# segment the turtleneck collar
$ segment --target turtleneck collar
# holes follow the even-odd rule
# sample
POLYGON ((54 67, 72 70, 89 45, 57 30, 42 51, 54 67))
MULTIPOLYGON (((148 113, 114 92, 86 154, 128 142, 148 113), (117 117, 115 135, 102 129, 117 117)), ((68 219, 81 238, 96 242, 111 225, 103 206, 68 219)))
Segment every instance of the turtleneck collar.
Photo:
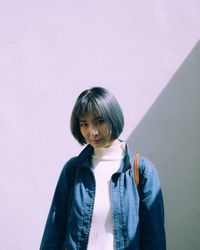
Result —
POLYGON ((101 161, 110 161, 121 160, 124 156, 125 146, 125 142, 122 142, 118 141, 120 142, 109 147, 103 147, 95 148, 93 153, 92 158, 101 161))

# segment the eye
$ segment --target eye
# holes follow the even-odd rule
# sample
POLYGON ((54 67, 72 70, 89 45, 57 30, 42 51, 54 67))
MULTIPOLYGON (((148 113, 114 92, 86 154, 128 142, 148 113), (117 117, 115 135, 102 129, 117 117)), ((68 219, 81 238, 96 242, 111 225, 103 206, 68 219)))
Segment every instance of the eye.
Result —
POLYGON ((87 123, 85 122, 80 122, 80 127, 86 127, 87 125, 87 123))
POLYGON ((100 124, 104 123, 104 119, 101 119, 97 120, 97 123, 100 124))

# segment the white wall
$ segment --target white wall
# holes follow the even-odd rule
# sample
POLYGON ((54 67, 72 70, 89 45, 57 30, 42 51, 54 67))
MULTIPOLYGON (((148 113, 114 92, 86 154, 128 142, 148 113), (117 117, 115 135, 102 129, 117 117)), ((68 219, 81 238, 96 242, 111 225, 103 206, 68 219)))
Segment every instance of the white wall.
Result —
MULTIPOLYGON (((200 21, 199 10, 200 4, 198 0, 182 1, 175 0, 151 1, 79 1, 66 1, 8 0, 0 2, 0 142, 0 159, 1 173, 0 177, 1 203, 0 211, 2 219, 0 224, 1 242, 2 249, 31 250, 38 250, 52 196, 60 171, 66 160, 79 152, 81 148, 73 139, 69 130, 69 119, 72 107, 77 96, 83 89, 96 85, 103 86, 112 91, 119 101, 124 111, 126 126, 121 138, 126 140, 138 124, 197 42, 200 34, 199 25, 200 21)), ((180 241, 186 238, 184 234, 180 241)))

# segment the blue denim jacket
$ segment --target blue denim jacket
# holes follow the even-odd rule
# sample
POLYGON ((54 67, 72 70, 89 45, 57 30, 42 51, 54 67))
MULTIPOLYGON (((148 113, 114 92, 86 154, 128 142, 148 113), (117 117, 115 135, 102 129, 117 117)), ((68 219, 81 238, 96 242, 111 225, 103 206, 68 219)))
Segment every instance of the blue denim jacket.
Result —
MULTIPOLYGON (((152 163, 146 158, 141 156, 139 160, 139 168, 140 180, 139 189, 136 188, 133 165, 135 154, 131 153, 126 145, 125 155, 118 171, 113 174, 110 181, 111 195, 111 202, 113 223, 114 239, 115 249, 138 250, 166 250, 166 245, 164 223, 164 212, 163 201, 158 174, 152 163)), ((95 196, 95 181, 91 159, 93 151, 93 147, 89 144, 78 156, 71 159, 66 163, 59 178, 48 217, 41 244, 40 250, 57 250, 66 249, 68 250, 87 249, 95 196)))

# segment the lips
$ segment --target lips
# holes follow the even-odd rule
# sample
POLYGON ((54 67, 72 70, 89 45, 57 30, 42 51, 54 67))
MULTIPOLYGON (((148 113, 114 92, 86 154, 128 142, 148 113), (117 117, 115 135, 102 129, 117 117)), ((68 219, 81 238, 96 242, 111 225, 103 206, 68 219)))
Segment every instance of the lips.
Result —
POLYGON ((101 139, 96 139, 91 141, 94 143, 98 143, 101 139))

